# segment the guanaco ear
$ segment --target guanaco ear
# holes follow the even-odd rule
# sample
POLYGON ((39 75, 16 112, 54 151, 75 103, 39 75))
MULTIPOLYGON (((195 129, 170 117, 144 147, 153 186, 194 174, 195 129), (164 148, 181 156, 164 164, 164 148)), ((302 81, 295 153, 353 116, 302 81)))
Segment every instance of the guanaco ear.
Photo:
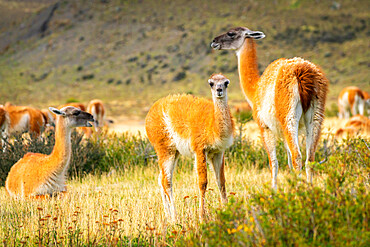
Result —
POLYGON ((230 83, 229 79, 228 81, 227 79, 224 83, 225 87, 227 88, 230 83))
POLYGON ((210 79, 209 78, 208 82, 211 87, 215 86, 214 85, 214 82, 210 79))
POLYGON ((265 34, 263 32, 259 31, 254 31, 248 30, 246 33, 246 37, 249 38, 257 39, 261 39, 265 37, 265 34))
POLYGON ((66 115, 65 112, 64 112, 52 107, 49 107, 49 110, 53 113, 57 115, 60 115, 65 116, 66 115))

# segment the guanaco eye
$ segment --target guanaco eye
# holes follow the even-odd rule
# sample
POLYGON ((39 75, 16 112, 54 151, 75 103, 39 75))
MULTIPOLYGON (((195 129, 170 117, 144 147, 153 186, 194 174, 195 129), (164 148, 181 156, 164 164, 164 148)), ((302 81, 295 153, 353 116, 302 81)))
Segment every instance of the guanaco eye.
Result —
POLYGON ((224 82, 225 87, 229 87, 228 86, 230 82, 229 80, 228 80, 224 82))
POLYGON ((237 34, 234 32, 229 32, 226 34, 230 37, 233 37, 237 34))
POLYGON ((80 111, 76 111, 72 114, 75 116, 78 116, 80 113, 80 111))
POLYGON ((211 82, 208 84, 212 87, 215 85, 213 84, 215 83, 211 82))

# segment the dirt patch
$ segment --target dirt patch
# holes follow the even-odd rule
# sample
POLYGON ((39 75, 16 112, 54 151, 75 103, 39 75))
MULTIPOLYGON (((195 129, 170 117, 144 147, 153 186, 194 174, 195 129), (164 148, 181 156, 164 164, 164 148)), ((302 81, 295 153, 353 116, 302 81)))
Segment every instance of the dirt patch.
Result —
MULTIPOLYGON (((137 117, 120 116, 113 119, 115 123, 110 125, 109 131, 119 133, 128 132, 134 135, 138 135, 138 134, 146 136, 145 129, 145 119, 137 117)), ((331 134, 334 134, 337 129, 344 126, 347 120, 343 120, 336 118, 326 118, 324 122, 323 127, 322 134, 324 138, 331 134)), ((259 127, 255 121, 250 121, 243 126, 243 134, 242 132, 243 137, 254 141, 261 142, 259 127)), ((237 135, 239 135, 239 128, 237 125, 237 135)))
POLYGON ((134 135, 139 135, 137 134, 145 135, 146 137, 145 129, 144 124, 145 126, 145 120, 137 117, 119 116, 121 117, 114 118, 114 123, 110 125, 109 130, 110 132, 114 132, 119 133, 128 132, 134 135))

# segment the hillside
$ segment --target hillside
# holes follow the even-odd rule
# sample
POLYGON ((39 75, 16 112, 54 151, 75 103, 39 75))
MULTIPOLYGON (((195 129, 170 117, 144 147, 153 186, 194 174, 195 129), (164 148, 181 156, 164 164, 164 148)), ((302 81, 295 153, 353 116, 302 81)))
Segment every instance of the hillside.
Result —
POLYGON ((44 0, 16 1, 0 0, 0 103, 11 101, 17 104, 29 104, 40 107, 74 101, 86 102, 94 97, 106 101, 111 114, 144 116, 150 105, 157 99, 170 93, 188 92, 203 96, 210 97, 207 81, 209 75, 215 72, 222 72, 231 79, 229 98, 234 102, 244 100, 238 84, 237 61, 233 52, 223 51, 212 51, 209 45, 214 36, 234 26, 244 26, 265 32, 266 38, 258 42, 259 65, 261 73, 271 61, 281 57, 301 56, 321 66, 331 81, 328 108, 332 107, 340 90, 347 85, 356 85, 370 92, 369 73, 370 60, 369 41, 370 5, 368 1, 310 1, 306 0, 268 1, 224 1, 218 0, 210 2, 180 0, 176 1, 167 0, 151 1, 96 0, 92 1, 78 0, 48 1, 44 0))

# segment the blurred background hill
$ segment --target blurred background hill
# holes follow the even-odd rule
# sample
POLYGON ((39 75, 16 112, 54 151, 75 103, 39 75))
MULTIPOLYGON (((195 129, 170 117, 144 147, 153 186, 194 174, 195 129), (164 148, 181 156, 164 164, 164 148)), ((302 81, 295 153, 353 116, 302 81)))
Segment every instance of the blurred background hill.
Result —
POLYGON ((170 93, 193 93, 198 96, 211 97, 206 79, 213 73, 222 72, 231 79, 229 98, 231 102, 240 102, 244 99, 239 87, 236 56, 232 51, 211 51, 210 44, 213 37, 236 25, 265 32, 266 38, 258 42, 259 67, 262 73, 269 63, 278 58, 299 56, 309 60, 322 67, 331 83, 328 108, 335 108, 337 95, 342 88, 348 85, 356 85, 370 92, 369 72, 370 62, 370 2, 366 0, 327 1, 301 0, 196 1, 178 0, 135 1, 113 0, 0 0, 0 104, 10 101, 16 104, 43 107, 74 101, 87 102, 96 97, 106 102, 111 115, 135 115, 143 118, 154 101, 170 93))

